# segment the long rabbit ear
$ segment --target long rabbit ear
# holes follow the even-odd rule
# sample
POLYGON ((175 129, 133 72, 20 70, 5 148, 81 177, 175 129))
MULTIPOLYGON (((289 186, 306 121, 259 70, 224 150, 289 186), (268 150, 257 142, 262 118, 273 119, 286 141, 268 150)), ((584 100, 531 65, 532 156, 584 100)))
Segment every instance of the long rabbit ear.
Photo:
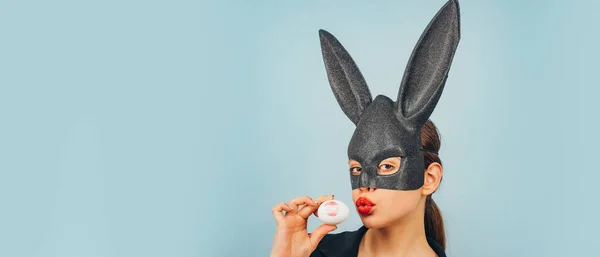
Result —
POLYGON ((330 84, 336 99, 343 111, 354 124, 358 123, 360 116, 372 99, 369 89, 365 80, 355 63, 349 54, 337 39, 327 31, 323 30, 319 30, 322 52, 326 70, 330 84))
POLYGON ((397 101, 397 112, 399 116, 410 120, 411 124, 420 125, 424 124, 434 110, 443 90, 453 58, 455 52, 460 38, 460 28, 459 5, 456 0, 449 0, 439 11, 426 28, 414 49, 406 69, 400 88, 397 101))

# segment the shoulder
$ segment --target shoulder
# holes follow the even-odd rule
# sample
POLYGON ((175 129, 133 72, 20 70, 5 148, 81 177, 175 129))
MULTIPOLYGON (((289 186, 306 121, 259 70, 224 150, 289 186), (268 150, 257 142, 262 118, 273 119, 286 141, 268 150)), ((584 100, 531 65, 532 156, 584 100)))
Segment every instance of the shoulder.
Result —
POLYGON ((335 234, 328 234, 321 240, 316 249, 311 255, 310 257, 345 257, 356 256, 358 251, 358 247, 363 235, 366 230, 365 226, 353 231, 347 231, 335 234))

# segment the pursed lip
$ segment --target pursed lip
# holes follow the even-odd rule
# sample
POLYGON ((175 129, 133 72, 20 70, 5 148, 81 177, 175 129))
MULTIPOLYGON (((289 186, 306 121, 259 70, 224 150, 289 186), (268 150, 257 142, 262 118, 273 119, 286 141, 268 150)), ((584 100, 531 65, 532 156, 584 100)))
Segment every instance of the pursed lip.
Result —
POLYGON ((375 204, 369 199, 365 197, 359 197, 356 201, 355 203, 357 207, 362 206, 375 206, 375 204))

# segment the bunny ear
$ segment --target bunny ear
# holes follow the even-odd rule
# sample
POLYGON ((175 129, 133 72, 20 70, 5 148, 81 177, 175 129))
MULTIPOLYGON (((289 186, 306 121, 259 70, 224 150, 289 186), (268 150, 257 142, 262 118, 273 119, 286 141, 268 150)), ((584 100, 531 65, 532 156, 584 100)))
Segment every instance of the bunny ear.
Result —
POLYGON ((441 95, 460 37, 460 27, 459 6, 457 0, 450 0, 439 11, 426 28, 414 49, 406 69, 400 88, 397 101, 397 112, 399 116, 411 120, 412 124, 419 125, 424 124, 433 111, 441 95))
POLYGON ((337 39, 327 31, 323 30, 319 30, 322 52, 327 73, 330 84, 336 99, 343 111, 354 124, 357 124, 363 111, 372 100, 370 92, 366 82, 360 71, 349 54, 337 39))

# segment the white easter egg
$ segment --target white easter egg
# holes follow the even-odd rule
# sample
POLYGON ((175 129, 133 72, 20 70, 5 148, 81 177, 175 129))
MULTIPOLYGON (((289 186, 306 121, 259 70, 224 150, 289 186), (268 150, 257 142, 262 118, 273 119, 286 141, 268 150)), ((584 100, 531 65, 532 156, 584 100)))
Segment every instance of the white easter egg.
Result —
POLYGON ((330 225, 336 225, 341 223, 346 220, 349 215, 349 209, 347 205, 340 201, 336 200, 329 200, 324 202, 319 206, 318 211, 318 218, 324 223, 330 225))

